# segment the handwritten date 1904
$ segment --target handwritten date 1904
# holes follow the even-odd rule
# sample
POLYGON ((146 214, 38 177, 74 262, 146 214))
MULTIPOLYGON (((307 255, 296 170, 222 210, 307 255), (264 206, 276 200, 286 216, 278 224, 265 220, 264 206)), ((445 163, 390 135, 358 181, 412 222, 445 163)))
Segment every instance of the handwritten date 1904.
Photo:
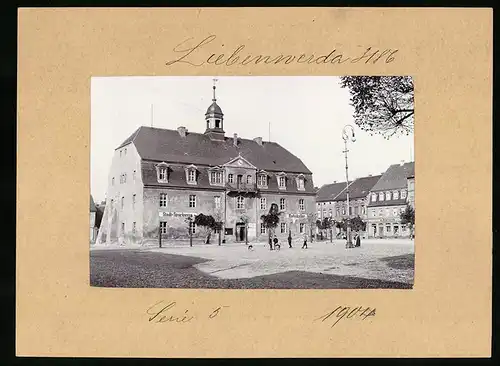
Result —
POLYGON ((332 311, 325 314, 320 317, 315 319, 314 321, 319 321, 324 322, 328 320, 333 321, 331 327, 334 327, 340 320, 345 319, 349 319, 364 320, 368 318, 376 315, 376 309, 374 308, 360 306, 354 307, 339 306, 332 311))

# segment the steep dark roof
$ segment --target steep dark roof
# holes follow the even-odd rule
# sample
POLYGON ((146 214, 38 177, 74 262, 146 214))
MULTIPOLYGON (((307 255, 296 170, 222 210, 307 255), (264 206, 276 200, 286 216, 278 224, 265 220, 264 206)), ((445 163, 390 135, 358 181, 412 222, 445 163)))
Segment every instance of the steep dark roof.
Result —
POLYGON ((223 113, 220 107, 216 102, 217 101, 213 101, 213 103, 209 106, 207 110, 206 115, 212 114, 223 115, 223 113))
POLYGON ((92 195, 90 195, 90 212, 97 212, 97 209, 94 201, 92 195))
MULTIPOLYGON (((197 175, 196 179, 197 183, 196 186, 186 183, 185 166, 177 164, 169 164, 168 183, 159 183, 157 180, 157 175, 154 162, 150 161, 144 161, 142 164, 142 179, 145 186, 169 187, 200 188, 218 190, 224 190, 225 187, 210 185, 209 176, 209 167, 197 167, 196 171, 197 175)), ((287 193, 295 193, 300 192, 313 195, 315 192, 311 175, 305 175, 304 191, 299 191, 297 186, 296 177, 298 175, 287 175, 286 179, 287 193)), ((261 188, 261 192, 283 192, 279 190, 276 174, 268 172, 268 188, 261 188)))
MULTIPOLYGON (((369 193, 374 186, 379 180, 383 175, 378 175, 376 176, 371 176, 359 178, 357 179, 349 185, 349 199, 356 199, 363 198, 367 197, 369 193)), ((333 201, 342 201, 347 200, 347 191, 343 190, 333 201)))
POLYGON ((238 138, 238 147, 234 146, 232 137, 226 137, 224 141, 216 141, 203 134, 188 132, 183 139, 176 130, 162 129, 142 126, 121 144, 117 149, 129 143, 134 143, 139 154, 143 160, 162 161, 174 163, 190 164, 212 166, 221 165, 238 156, 239 154, 259 169, 270 171, 279 171, 312 174, 302 161, 290 152, 275 142, 262 142, 262 146, 253 140, 238 138))
POLYGON ((318 191, 317 194, 316 200, 317 202, 326 201, 333 201, 334 198, 346 188, 346 182, 342 182, 338 183, 328 184, 322 186, 318 191))
POLYGON ((407 187, 407 177, 414 175, 414 162, 410 162, 403 164, 397 164, 391 165, 374 186, 373 185, 372 191, 380 191, 405 188, 407 187))

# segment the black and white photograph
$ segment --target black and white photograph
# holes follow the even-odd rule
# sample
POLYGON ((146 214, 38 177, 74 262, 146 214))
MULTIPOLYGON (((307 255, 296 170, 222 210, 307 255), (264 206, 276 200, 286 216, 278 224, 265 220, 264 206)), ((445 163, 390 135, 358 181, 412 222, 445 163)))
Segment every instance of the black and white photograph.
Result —
POLYGON ((414 84, 411 76, 124 76, 91 78, 90 232, 89 237, 90 285, 94 287, 228 289, 412 289, 414 282, 415 231, 414 84))

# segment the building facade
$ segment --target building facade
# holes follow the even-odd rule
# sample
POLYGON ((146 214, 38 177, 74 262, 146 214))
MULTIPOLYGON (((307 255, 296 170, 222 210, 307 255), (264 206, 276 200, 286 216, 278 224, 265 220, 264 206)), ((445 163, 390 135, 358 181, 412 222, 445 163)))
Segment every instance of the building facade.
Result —
POLYGON ((130 243, 143 244, 159 242, 159 234, 166 243, 179 239, 186 239, 191 235, 196 238, 204 235, 203 229, 195 226, 190 220, 200 213, 211 215, 223 225, 222 234, 224 241, 267 240, 268 233, 261 220, 262 214, 267 214, 272 204, 277 204, 281 214, 276 234, 284 238, 291 232, 293 236, 306 232, 308 224, 308 214, 313 214, 315 209, 315 193, 312 174, 302 161, 277 143, 264 141, 259 137, 252 140, 234 136, 226 138, 224 128, 224 115, 216 100, 214 87, 214 98, 205 115, 206 129, 204 133, 193 133, 180 126, 176 131, 142 126, 137 130, 115 150, 109 176, 106 206, 98 237, 98 243, 130 243))
POLYGON ((376 238, 399 237, 409 237, 410 231, 406 226, 401 224, 400 213, 404 211, 409 202, 408 177, 414 177, 414 162, 406 163, 403 162, 400 164, 391 165, 378 181, 373 187, 370 193, 370 198, 368 206, 368 214, 367 221, 368 237, 376 238))
POLYGON ((97 234, 95 227, 97 209, 94 201, 92 195, 90 197, 90 232, 89 237, 91 245, 92 244, 94 244, 96 240, 97 234))
MULTIPOLYGON (((359 178, 349 183, 349 187, 347 187, 346 182, 335 183, 323 186, 319 191, 317 197, 317 215, 318 219, 322 220, 326 217, 330 217, 337 222, 347 219, 358 217, 365 222, 367 222, 367 208, 369 201, 369 195, 372 188, 378 181, 382 175, 373 176, 369 176, 359 178), (349 210, 347 207, 347 193, 349 190, 349 210)), ((340 228, 334 228, 336 237, 341 234, 340 228)), ((363 231, 361 236, 366 236, 363 231)))

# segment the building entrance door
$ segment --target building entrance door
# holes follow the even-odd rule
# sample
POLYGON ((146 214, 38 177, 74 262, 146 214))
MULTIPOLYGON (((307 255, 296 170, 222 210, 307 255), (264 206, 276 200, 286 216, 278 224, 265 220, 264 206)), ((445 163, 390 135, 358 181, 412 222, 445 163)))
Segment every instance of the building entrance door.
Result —
POLYGON ((245 224, 241 223, 237 223, 239 224, 236 224, 236 240, 241 242, 244 241, 245 241, 245 232, 246 234, 245 228, 245 224))

